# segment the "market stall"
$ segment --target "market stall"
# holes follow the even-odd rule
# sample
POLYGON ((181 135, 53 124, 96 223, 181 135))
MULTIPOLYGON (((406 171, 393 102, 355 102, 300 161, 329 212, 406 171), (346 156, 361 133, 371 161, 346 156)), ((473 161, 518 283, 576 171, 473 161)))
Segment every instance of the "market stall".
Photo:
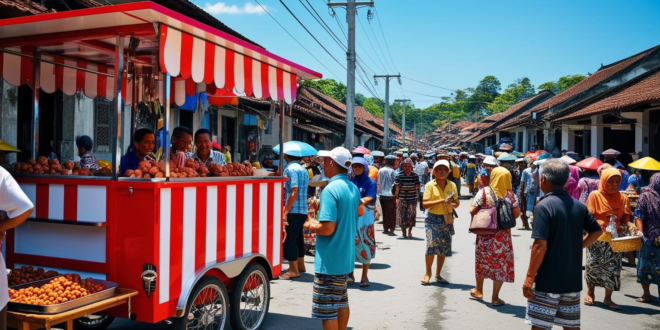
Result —
POLYGON ((30 159, 14 167, 16 179, 36 206, 28 221, 7 235, 5 251, 8 267, 34 266, 116 283, 119 288, 137 291, 128 313, 125 306, 111 309, 107 314, 153 323, 172 317, 177 328, 209 327, 220 330, 231 321, 233 329, 260 328, 267 313, 269 304, 269 280, 281 271, 281 226, 283 178, 253 176, 248 164, 232 164, 203 167, 187 163, 183 168, 170 160, 171 104, 183 105, 185 97, 203 91, 212 96, 239 95, 276 101, 282 109, 295 100, 298 80, 320 78, 320 74, 272 54, 257 46, 151 2, 126 4, 0 20, 0 77, 13 86, 28 84, 33 90, 31 107, 20 111, 30 111, 32 144, 30 159), (67 95, 83 94, 87 97, 112 101, 110 127, 110 155, 99 171, 86 171, 65 159, 39 157, 39 91, 50 93, 59 91, 67 95), (119 160, 132 140, 132 133, 143 126, 138 107, 148 102, 160 110, 163 132, 157 159, 139 163, 140 177, 119 172, 119 160))

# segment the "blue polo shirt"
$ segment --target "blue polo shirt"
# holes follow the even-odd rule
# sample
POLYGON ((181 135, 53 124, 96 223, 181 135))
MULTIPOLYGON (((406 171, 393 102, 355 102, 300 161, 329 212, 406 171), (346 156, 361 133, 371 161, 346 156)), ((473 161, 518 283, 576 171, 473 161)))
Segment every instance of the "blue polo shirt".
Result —
POLYGON ((334 234, 327 236, 317 235, 316 241, 315 264, 314 262, 315 273, 327 275, 346 275, 353 271, 355 262, 355 239, 358 218, 357 209, 359 205, 360 193, 358 189, 348 178, 346 174, 338 174, 333 177, 321 193, 319 215, 319 222, 336 222, 334 234))
POLYGON ((296 214, 307 214, 308 209, 307 202, 307 192, 309 181, 309 172, 297 161, 293 161, 286 166, 283 173, 284 177, 288 178, 289 180, 285 182, 284 186, 285 194, 285 202, 286 204, 291 193, 291 188, 298 188, 297 198, 290 210, 289 213, 296 214))
POLYGON ((134 170, 138 168, 139 162, 143 159, 139 159, 139 158, 136 153, 135 149, 131 149, 128 153, 121 157, 120 162, 120 171, 119 176, 123 176, 127 169, 128 170, 134 170))

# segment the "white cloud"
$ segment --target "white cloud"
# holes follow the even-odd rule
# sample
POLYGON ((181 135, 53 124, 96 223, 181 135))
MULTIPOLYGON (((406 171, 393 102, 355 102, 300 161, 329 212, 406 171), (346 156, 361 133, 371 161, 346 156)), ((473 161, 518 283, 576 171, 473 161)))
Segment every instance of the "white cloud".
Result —
POLYGON ((268 8, 264 5, 263 7, 250 3, 246 3, 241 7, 235 5, 229 5, 224 2, 218 2, 214 4, 206 3, 205 6, 205 10, 210 13, 216 15, 228 14, 232 15, 243 14, 265 14, 264 8, 268 8))

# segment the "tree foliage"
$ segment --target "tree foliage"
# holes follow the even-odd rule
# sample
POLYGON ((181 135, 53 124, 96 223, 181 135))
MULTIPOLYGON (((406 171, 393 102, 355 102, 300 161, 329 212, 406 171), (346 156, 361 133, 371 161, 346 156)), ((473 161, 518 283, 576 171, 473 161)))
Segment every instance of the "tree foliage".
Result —
POLYGON ((586 75, 576 74, 574 75, 569 75, 560 77, 557 81, 552 81, 539 85, 539 90, 551 90, 554 94, 558 94, 578 83, 585 79, 586 75))
POLYGON ((503 93, 495 98, 492 103, 487 105, 488 113, 493 114, 502 112, 512 105, 535 94, 535 89, 528 77, 518 78, 514 83, 507 86, 503 93))

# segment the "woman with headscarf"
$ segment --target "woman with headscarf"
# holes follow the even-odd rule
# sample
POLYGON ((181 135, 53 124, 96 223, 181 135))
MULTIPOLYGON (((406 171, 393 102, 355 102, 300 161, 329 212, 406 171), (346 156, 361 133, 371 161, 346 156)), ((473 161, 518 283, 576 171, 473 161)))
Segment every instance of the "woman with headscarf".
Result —
POLYGON ((397 198, 398 210, 400 224, 404 238, 412 238, 412 229, 416 223, 417 201, 418 196, 417 192, 420 188, 420 181, 418 175, 413 172, 413 161, 409 158, 405 158, 402 164, 402 170, 397 176, 395 180, 396 187, 395 196, 397 198))
POLYGON ((569 164, 570 173, 569 177, 564 187, 564 188, 571 197, 577 200, 580 196, 580 191, 578 188, 578 183, 580 180, 579 173, 579 169, 575 166, 569 164))
MULTIPOLYGON (((483 299, 483 283, 485 278, 493 279, 493 290, 491 303, 495 307, 505 305, 504 301, 499 298, 499 292, 504 282, 513 283, 515 278, 514 261, 514 255, 510 228, 505 230, 499 230, 493 235, 477 235, 475 250, 475 267, 476 287, 469 292, 472 297, 479 300, 483 299)), ((470 209, 470 215, 476 215, 482 207, 496 207, 498 201, 504 201, 504 207, 510 208, 514 220, 520 215, 520 209, 511 185, 510 171, 502 167, 497 167, 492 170, 490 177, 490 185, 483 188, 476 194, 470 209)))
POLYGON ((440 160, 434 165, 433 172, 435 179, 426 184, 423 197, 423 205, 429 211, 425 223, 427 247, 425 259, 426 267, 426 271, 421 283, 423 285, 429 285, 431 277, 431 270, 434 259, 437 255, 437 266, 435 274, 435 280, 442 284, 448 284, 448 281, 441 277, 441 271, 446 257, 452 256, 452 251, 451 246, 452 240, 452 236, 455 232, 453 223, 447 223, 445 217, 450 217, 454 208, 459 207, 458 191, 456 184, 448 179, 450 164, 445 160, 440 160))
MULTIPOLYGON (((595 298, 595 286, 605 287, 605 296, 603 303, 614 310, 620 310, 619 306, 614 303, 611 298, 613 292, 620 289, 620 278, 622 266, 622 254, 613 252, 609 242, 597 241, 587 249, 585 275, 588 288, 588 292, 584 299, 585 305, 589 306, 593 305, 595 298)), ((609 168, 602 171, 598 190, 591 193, 587 200, 586 206, 601 226, 604 233, 611 220, 615 221, 618 234, 621 234, 620 226, 628 223, 632 213, 628 197, 619 191, 619 187, 622 178, 620 172, 614 168, 609 168)))
MULTIPOLYGON (((360 283, 360 287, 368 287, 370 284, 367 275, 371 259, 375 256, 376 246, 374 231, 374 208, 377 191, 377 186, 373 179, 370 178, 367 172, 369 167, 367 160, 361 157, 354 157, 352 163, 352 168, 353 176, 351 180, 357 187, 361 194, 360 207, 364 210, 363 214, 358 217, 357 234, 355 241, 356 247, 355 248, 356 261, 362 263, 362 274, 360 283)), ((348 276, 354 280, 353 272, 348 276)))
POLYGON ((651 283, 660 286, 660 173, 656 173, 651 177, 649 186, 639 197, 635 211, 635 222, 638 230, 643 232, 643 243, 638 255, 637 274, 638 282, 642 284, 643 294, 637 301, 647 303, 651 302, 650 287, 651 283))

